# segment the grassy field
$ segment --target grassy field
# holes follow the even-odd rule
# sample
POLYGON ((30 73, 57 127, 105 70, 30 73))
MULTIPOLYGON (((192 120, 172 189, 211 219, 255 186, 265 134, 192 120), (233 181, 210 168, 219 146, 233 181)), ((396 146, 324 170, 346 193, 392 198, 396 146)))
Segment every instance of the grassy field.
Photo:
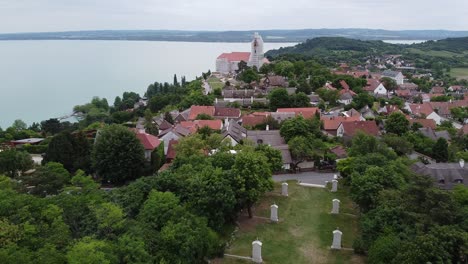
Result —
POLYGON ((407 49, 409 52, 422 55, 426 55, 430 56, 447 58, 456 57, 462 56, 466 54, 462 53, 464 54, 460 54, 448 51, 438 51, 432 50, 428 51, 412 48, 407 49))
POLYGON ((207 82, 209 83, 213 90, 218 88, 221 89, 224 87, 224 83, 222 82, 217 78, 213 76, 212 76, 208 78, 207 82))
POLYGON ((458 79, 468 79, 468 68, 452 68, 450 72, 451 76, 458 79))
MULTIPOLYGON (((289 184, 289 197, 280 197, 280 184, 276 186, 275 191, 267 195, 255 208, 255 215, 269 218, 271 204, 276 203, 279 207, 278 211, 280 222, 276 224, 271 223, 267 220, 257 218, 251 219, 241 216, 239 230, 233 243, 230 248, 226 250, 226 254, 245 256, 251 256, 251 242, 258 238, 263 243, 262 252, 264 263, 273 264, 296 263, 364 263, 363 257, 353 254, 352 250, 331 251, 330 247, 332 243, 332 231, 338 227, 343 233, 342 247, 351 248, 358 231, 356 213, 352 203, 348 197, 347 191, 342 188, 338 193, 332 193, 325 189, 301 187, 291 180, 289 184), (331 215, 332 199, 341 199, 340 215, 331 215)), ((252 263, 248 261, 226 257, 214 263, 252 263)))

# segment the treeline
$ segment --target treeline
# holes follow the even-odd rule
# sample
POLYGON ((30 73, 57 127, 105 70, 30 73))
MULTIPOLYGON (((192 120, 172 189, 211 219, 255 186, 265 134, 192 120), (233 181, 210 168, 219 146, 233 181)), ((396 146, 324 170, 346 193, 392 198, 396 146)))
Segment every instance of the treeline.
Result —
POLYGON ((60 163, 50 162, 39 168, 35 175, 15 175, 11 178, 0 176, 0 231, 0 258, 2 263, 176 263, 205 263, 209 259, 222 255, 226 243, 221 237, 230 237, 226 232, 242 210, 246 210, 252 216, 251 207, 267 191, 272 189, 272 171, 281 167, 281 152, 268 146, 253 147, 247 143, 235 147, 236 154, 231 154, 230 147, 222 143, 220 134, 204 135, 198 134, 182 139, 177 146, 178 154, 171 169, 156 176, 141 178, 123 187, 105 191, 90 177, 80 170, 71 175, 60 163), (205 154, 213 149, 219 150, 209 156, 205 154))
POLYGON ((349 150, 349 158, 338 163, 339 171, 351 189, 351 196, 361 209, 360 225, 362 232, 362 237, 354 242, 354 248, 357 253, 367 254, 369 263, 463 263, 467 262, 468 244, 468 189, 462 185, 457 186, 452 193, 435 188, 430 177, 415 175, 409 168, 410 163, 406 158, 400 157, 384 143, 373 137, 360 134, 355 137, 349 150))

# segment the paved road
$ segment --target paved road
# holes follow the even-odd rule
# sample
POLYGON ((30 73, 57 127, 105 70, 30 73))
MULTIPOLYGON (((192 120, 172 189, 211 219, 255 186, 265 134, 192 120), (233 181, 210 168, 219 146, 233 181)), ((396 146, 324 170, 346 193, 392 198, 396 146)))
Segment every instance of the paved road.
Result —
POLYGON ((280 182, 288 180, 297 180, 304 183, 316 184, 325 185, 326 180, 327 181, 332 181, 333 179, 334 174, 339 174, 337 173, 322 173, 311 171, 313 172, 305 172, 293 174, 287 174, 273 175, 273 180, 277 182, 280 182))

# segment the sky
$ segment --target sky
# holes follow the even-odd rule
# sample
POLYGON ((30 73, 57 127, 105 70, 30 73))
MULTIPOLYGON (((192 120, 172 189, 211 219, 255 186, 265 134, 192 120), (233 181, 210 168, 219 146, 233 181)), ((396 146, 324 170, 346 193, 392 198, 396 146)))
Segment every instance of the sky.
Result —
POLYGON ((215 0, 0 0, 0 33, 60 31, 118 29, 161 29, 184 30, 244 30, 269 29, 339 28, 364 28, 398 30, 407 29, 431 29, 468 30, 468 0, 317 0, 233 0, 229 1, 215 0))

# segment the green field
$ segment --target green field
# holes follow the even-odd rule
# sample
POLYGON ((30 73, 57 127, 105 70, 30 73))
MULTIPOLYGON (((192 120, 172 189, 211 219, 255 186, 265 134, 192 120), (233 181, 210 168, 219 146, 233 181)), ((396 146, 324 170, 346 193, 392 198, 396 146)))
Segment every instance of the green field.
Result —
POLYGON ((463 56, 467 53, 463 53, 461 54, 448 51, 443 51, 429 50, 429 51, 412 48, 408 48, 407 51, 408 51, 415 54, 430 56, 438 57, 449 58, 463 56))
MULTIPOLYGON (((358 230, 356 211, 348 196, 348 192, 342 188, 338 193, 332 193, 325 189, 301 187, 291 180, 289 184, 289 197, 280 196, 280 184, 277 185, 275 191, 269 194, 256 206, 255 216, 269 217, 269 205, 276 203, 279 207, 278 211, 280 222, 276 224, 270 223, 266 220, 256 218, 252 219, 241 217, 239 230, 231 247, 226 250, 226 254, 245 256, 251 256, 251 242, 258 238, 263 243, 262 252, 264 263, 273 264, 296 263, 364 263, 364 259, 360 256, 354 254, 352 250, 335 251, 330 249, 332 242, 332 231, 338 227, 343 233, 342 245, 346 248, 351 248, 353 241, 357 236, 358 230), (331 215, 332 199, 341 199, 340 215, 331 215)), ((215 263, 252 263, 248 261, 226 257, 224 259, 215 261, 215 263)))
POLYGON ((212 76, 208 78, 207 82, 209 83, 213 90, 218 89, 216 88, 222 89, 224 87, 224 83, 219 79, 213 76, 212 76))
POLYGON ((451 76, 458 79, 468 79, 468 68, 452 68, 450 72, 451 76))

